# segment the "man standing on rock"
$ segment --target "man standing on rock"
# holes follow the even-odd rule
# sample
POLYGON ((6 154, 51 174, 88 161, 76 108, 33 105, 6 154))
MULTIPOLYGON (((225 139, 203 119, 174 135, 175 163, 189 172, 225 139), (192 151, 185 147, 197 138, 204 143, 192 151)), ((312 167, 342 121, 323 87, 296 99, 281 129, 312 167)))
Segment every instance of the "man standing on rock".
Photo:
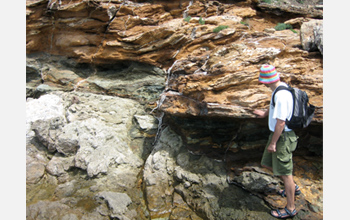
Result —
MULTIPOLYGON (((272 105, 272 99, 270 102, 270 107, 266 111, 256 110, 253 113, 257 115, 257 117, 262 118, 268 117, 268 125, 271 132, 265 149, 261 161, 262 166, 271 170, 275 176, 280 176, 284 183, 285 190, 277 192, 281 195, 287 197, 287 206, 281 210, 272 210, 271 215, 277 218, 287 218, 295 216, 297 213, 295 205, 295 195, 299 195, 301 193, 298 186, 294 182, 292 174, 293 170, 292 152, 295 150, 297 143, 297 137, 293 130, 289 129, 285 122, 288 118, 289 121, 292 116, 293 104, 293 98, 291 93, 286 90, 279 90, 274 97, 275 106, 272 105)), ((259 78, 259 82, 264 84, 270 88, 273 91, 272 98, 278 86, 283 86, 287 87, 286 83, 280 81, 280 78, 274 66, 270 65, 263 65, 260 70, 259 78)))

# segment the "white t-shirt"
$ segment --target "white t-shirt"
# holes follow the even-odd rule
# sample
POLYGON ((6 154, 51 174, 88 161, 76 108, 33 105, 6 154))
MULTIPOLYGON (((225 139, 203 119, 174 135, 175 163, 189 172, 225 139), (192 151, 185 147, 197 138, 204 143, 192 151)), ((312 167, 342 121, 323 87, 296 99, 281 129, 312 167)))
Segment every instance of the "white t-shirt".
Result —
MULTIPOLYGON (((269 120, 269 127, 270 131, 274 132, 276 123, 277 123, 277 119, 281 120, 286 121, 286 119, 290 120, 292 116, 293 108, 293 98, 292 93, 286 90, 281 90, 276 93, 275 98, 275 107, 273 107, 272 97, 276 90, 272 93, 271 101, 270 99, 269 120)), ((279 86, 276 89, 281 86, 285 86, 288 87, 286 83, 281 82, 279 86)), ((286 124, 285 127, 284 131, 290 131, 293 129, 289 129, 286 124)))

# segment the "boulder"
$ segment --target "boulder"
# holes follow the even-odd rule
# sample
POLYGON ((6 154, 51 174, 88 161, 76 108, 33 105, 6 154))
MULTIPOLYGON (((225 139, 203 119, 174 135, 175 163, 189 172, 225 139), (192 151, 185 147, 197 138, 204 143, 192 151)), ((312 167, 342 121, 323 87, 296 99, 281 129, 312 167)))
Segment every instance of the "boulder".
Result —
POLYGON ((35 184, 39 182, 44 175, 45 173, 45 165, 41 163, 37 162, 33 162, 26 165, 26 183, 29 184, 35 184))
POLYGON ((323 24, 315 27, 314 28, 314 33, 315 39, 315 43, 318 49, 321 53, 323 56, 323 24))
POLYGON ((324 3, 319 3, 319 0, 285 0, 281 1, 273 0, 255 0, 253 1, 258 2, 258 7, 260 8, 266 12, 274 14, 280 16, 285 15, 289 13, 293 13, 294 14, 317 18, 323 18, 323 7, 319 5, 324 3))
POLYGON ((320 51, 322 55, 323 53, 323 20, 318 20, 314 19, 314 20, 309 21, 302 24, 300 31, 300 36, 303 49, 309 51, 320 51))
POLYGON ((110 210, 111 210, 110 217, 113 218, 117 218, 121 220, 125 220, 132 219, 132 217, 137 217, 135 216, 127 217, 125 215, 128 210, 128 208, 127 208, 132 202, 130 198, 127 194, 123 193, 119 193, 107 191, 99 192, 96 196, 97 198, 101 198, 106 201, 110 210))

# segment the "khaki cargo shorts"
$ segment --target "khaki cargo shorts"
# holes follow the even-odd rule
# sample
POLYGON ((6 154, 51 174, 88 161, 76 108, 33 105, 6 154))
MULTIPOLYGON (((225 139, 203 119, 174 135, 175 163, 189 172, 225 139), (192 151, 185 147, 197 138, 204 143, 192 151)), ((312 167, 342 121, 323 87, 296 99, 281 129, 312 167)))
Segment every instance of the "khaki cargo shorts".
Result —
POLYGON ((293 169, 292 152, 296 149, 298 137, 293 130, 288 132, 283 132, 280 137, 276 145, 276 152, 272 153, 268 153, 267 149, 270 143, 271 139, 273 135, 272 131, 270 135, 262 157, 261 164, 270 167, 272 167, 273 171, 273 174, 277 176, 284 175, 292 175, 293 169))

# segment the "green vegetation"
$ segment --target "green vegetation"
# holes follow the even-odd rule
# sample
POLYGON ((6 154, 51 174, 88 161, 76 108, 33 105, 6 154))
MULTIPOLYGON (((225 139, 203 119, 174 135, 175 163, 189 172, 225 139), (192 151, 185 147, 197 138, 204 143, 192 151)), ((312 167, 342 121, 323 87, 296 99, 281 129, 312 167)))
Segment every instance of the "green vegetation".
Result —
POLYGON ((279 4, 277 5, 281 4, 280 0, 260 0, 263 2, 268 4, 272 4, 273 2, 279 4))
POLYGON ((217 33, 224 29, 228 28, 228 26, 226 25, 221 25, 213 29, 213 32, 216 33, 217 33))
POLYGON ((189 22, 190 21, 192 17, 191 16, 187 16, 184 20, 184 21, 189 22))
POLYGON ((274 27, 276 31, 279 31, 287 29, 292 29, 293 28, 292 25, 283 23, 279 23, 274 27))
POLYGON ((250 26, 249 25, 247 22, 241 21, 240 24, 242 24, 246 26, 250 26))
POLYGON ((298 32, 294 30, 291 24, 279 23, 274 27, 276 31, 279 31, 289 29, 294 33, 296 33, 298 32))
POLYGON ((203 17, 200 17, 199 22, 199 24, 204 25, 205 23, 205 21, 201 18, 203 17))

